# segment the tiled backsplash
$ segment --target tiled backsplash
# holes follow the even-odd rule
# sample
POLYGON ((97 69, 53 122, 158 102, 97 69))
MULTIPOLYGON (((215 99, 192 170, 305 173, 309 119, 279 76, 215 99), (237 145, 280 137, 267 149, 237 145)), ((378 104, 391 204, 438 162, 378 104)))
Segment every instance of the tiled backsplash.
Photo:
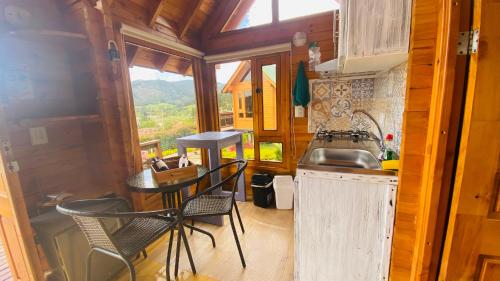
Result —
POLYGON ((326 79, 310 80, 311 101, 309 105, 309 120, 308 129, 310 133, 315 132, 319 125, 328 129, 345 130, 368 130, 377 134, 376 128, 368 118, 357 114, 351 122, 351 115, 354 109, 363 109, 370 113, 379 123, 384 134, 391 133, 395 136, 391 148, 399 153, 404 105, 404 98, 406 90, 406 63, 383 73, 374 78, 360 79, 326 79))

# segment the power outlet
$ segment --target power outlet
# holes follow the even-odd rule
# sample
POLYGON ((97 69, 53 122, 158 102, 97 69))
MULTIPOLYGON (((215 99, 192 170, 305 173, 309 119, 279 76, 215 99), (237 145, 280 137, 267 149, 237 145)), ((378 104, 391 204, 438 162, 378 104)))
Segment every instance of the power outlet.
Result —
POLYGON ((45 127, 35 127, 29 129, 30 133, 31 142, 33 146, 36 145, 38 145, 47 144, 48 142, 47 132, 45 127))

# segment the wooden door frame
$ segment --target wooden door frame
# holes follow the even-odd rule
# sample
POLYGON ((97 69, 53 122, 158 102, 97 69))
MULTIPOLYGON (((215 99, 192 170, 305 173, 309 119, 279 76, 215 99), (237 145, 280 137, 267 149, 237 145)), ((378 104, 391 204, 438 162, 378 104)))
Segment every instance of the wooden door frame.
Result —
POLYGON ((410 280, 436 280, 438 273, 446 231, 446 226, 449 213, 449 202, 453 189, 453 181, 462 120, 461 113, 464 103, 467 71, 468 67, 467 56, 457 57, 457 48, 460 31, 464 31, 468 15, 466 7, 468 0, 455 2, 451 1, 441 1, 435 61, 435 68, 426 144, 426 155, 423 167, 422 182, 416 228, 416 237, 412 262, 410 280))
MULTIPOLYGON (((292 113, 291 108, 291 79, 290 73, 291 63, 291 51, 284 51, 271 54, 267 54, 248 57, 244 56, 227 60, 215 61, 207 64, 208 70, 211 74, 214 87, 212 91, 217 93, 216 75, 215 68, 216 64, 230 63, 230 62, 247 60, 251 62, 252 82, 252 90, 254 110, 254 116, 260 114, 259 110, 258 101, 255 92, 257 84, 256 74, 258 73, 256 69, 256 63, 257 59, 271 57, 279 57, 280 62, 279 66, 287 70, 285 71, 277 71, 278 78, 280 82, 281 92, 281 108, 288 113, 284 115, 277 112, 277 123, 282 122, 282 130, 279 137, 282 140, 278 141, 283 144, 283 162, 275 162, 259 161, 258 141, 254 141, 255 156, 255 160, 249 160, 249 167, 257 167, 263 170, 277 171, 279 173, 286 173, 290 172, 292 159, 290 141, 291 137, 290 132, 290 126, 292 113)), ((258 131, 258 118, 254 118, 254 132, 255 140, 263 137, 263 141, 271 141, 277 138, 276 136, 260 136, 258 131)), ((220 129, 217 94, 212 95, 211 99, 215 104, 216 112, 215 127, 218 132, 220 129)))
POLYGON ((0 183, 6 191, 6 197, 1 198, 5 200, 3 206, 12 216, 13 229, 10 231, 15 231, 16 241, 9 240, 2 226, 2 222, 0 222, 0 228, 2 241, 5 248, 5 252, 8 258, 13 276, 14 278, 17 273, 22 270, 28 276, 18 276, 29 278, 25 281, 32 281, 43 280, 43 272, 34 238, 34 235, 24 199, 21 183, 17 172, 12 172, 8 171, 8 163, 15 160, 10 149, 7 152, 3 145, 10 143, 10 139, 8 133, 8 127, 5 121, 3 112, 3 108, 0 108, 0 141, 2 144, 0 155, 0 183), (10 249, 15 249, 22 256, 12 256, 10 249))

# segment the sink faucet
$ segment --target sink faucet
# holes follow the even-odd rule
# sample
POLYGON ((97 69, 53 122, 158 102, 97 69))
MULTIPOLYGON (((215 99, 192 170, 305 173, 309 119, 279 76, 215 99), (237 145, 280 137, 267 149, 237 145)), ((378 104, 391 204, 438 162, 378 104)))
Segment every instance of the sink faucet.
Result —
POLYGON ((369 118, 376 126, 378 130, 380 138, 378 139, 379 145, 380 150, 381 148, 382 156, 385 151, 386 147, 385 148, 384 136, 382 130, 380 126, 373 116, 366 111, 361 109, 356 109, 358 110, 354 110, 351 115, 351 122, 353 119, 355 114, 359 113, 363 114, 369 118))

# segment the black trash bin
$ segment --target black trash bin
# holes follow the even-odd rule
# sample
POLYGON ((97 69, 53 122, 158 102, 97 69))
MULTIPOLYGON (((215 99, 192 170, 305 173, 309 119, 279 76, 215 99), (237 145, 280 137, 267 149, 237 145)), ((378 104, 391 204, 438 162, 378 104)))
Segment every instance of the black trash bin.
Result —
POLYGON ((274 199, 274 195, 273 182, 274 175, 269 174, 265 173, 256 172, 252 177, 251 181, 251 185, 253 193, 253 199, 254 205, 260 207, 265 208, 269 207, 272 203, 274 199))

